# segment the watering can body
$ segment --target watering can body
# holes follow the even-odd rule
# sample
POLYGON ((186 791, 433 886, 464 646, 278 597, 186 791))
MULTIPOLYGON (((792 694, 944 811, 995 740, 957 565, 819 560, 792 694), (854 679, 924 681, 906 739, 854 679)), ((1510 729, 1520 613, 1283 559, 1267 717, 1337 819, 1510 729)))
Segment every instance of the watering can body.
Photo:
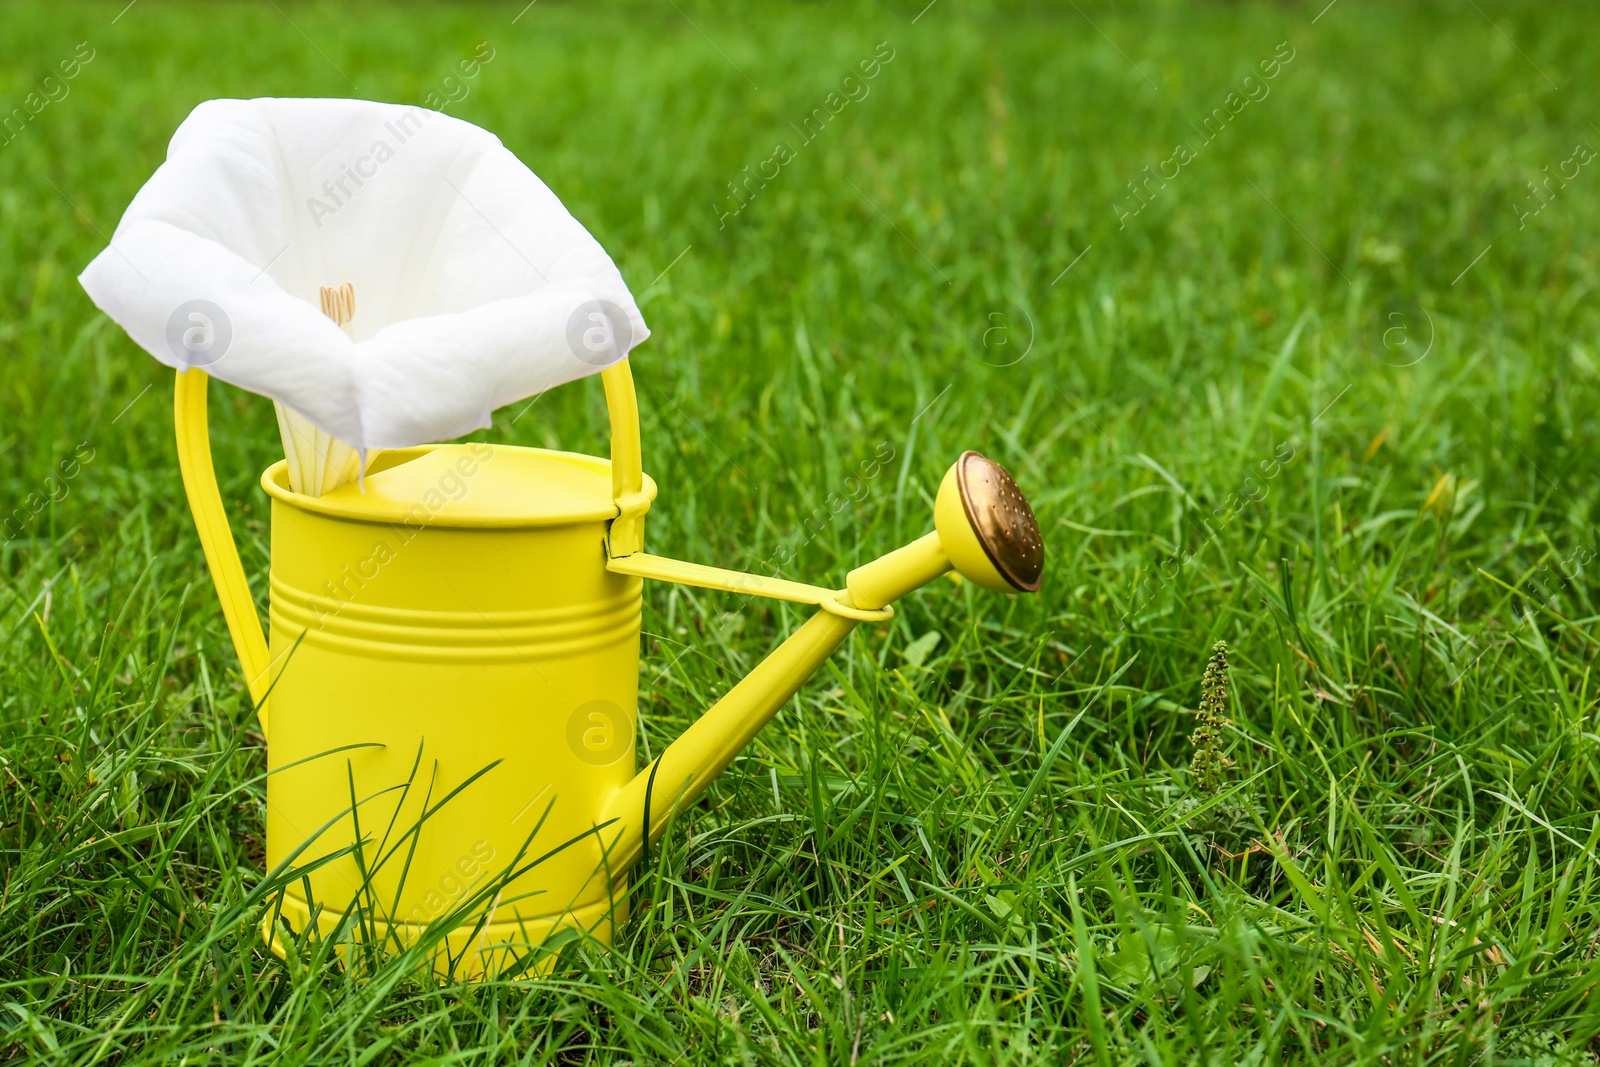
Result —
POLYGON ((267 863, 309 865, 342 850, 283 891, 278 912, 290 931, 308 930, 314 908, 324 936, 344 923, 393 946, 415 943, 432 922, 455 926, 438 945, 439 960, 466 972, 503 968, 511 956, 495 946, 539 944, 559 925, 579 926, 605 941, 624 912, 597 827, 599 804, 635 776, 634 725, 638 690, 642 579, 605 569, 606 523, 615 516, 608 462, 593 457, 479 443, 384 453, 359 485, 310 499, 290 491, 282 462, 262 476, 272 503, 267 863), (485 916, 485 922, 448 923, 456 915, 485 916))
POLYGON ((293 492, 281 461, 261 477, 272 504, 269 633, 264 635, 221 501, 210 459, 204 371, 179 371, 175 399, 179 464, 199 536, 267 743, 267 860, 271 899, 262 920, 263 936, 280 956, 308 937, 416 953, 442 974, 469 977, 549 966, 531 954, 560 930, 576 930, 607 943, 626 912, 626 871, 683 805, 693 801, 860 622, 888 619, 893 601, 952 569, 981 586, 1004 591, 1037 590, 1043 558, 1037 523, 1009 474, 976 453, 964 453, 939 486, 933 533, 852 571, 839 590, 657 557, 643 551, 644 518, 656 493, 640 464, 637 404, 625 360, 602 372, 612 424, 611 458, 473 442, 388 451, 373 459, 362 480, 315 498, 293 492), (816 613, 642 769, 635 758, 643 580, 647 578, 811 605, 816 613))

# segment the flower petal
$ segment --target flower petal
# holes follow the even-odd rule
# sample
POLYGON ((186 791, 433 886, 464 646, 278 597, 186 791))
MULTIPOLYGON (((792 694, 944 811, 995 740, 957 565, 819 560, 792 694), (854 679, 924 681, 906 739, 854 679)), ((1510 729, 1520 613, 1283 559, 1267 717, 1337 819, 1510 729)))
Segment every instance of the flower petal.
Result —
POLYGON ((199 106, 173 137, 167 161, 136 196, 106 248, 79 277, 92 299, 150 353, 171 367, 201 366, 216 377, 281 401, 344 441, 361 448, 401 447, 452 437, 488 425, 492 409, 602 369, 648 337, 648 329, 612 260, 536 176, 485 130, 424 109, 359 100, 215 100, 199 106), (348 336, 318 310, 318 287, 349 281, 356 291, 356 310, 348 336))

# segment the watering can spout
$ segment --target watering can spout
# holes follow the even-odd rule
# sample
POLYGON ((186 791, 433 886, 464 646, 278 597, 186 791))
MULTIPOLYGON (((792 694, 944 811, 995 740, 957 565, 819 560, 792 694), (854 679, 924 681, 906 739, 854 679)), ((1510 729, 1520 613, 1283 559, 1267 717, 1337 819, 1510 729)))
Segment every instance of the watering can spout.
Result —
POLYGON ((976 452, 966 451, 947 472, 936 497, 934 531, 849 573, 845 589, 784 642, 615 795, 603 810, 599 825, 609 845, 608 867, 625 870, 639 855, 647 840, 656 840, 676 812, 693 802, 842 642, 860 622, 887 618, 890 603, 952 570, 981 587, 1002 592, 1034 592, 1039 588, 1043 569, 1042 538, 1032 509, 1008 473, 999 465, 976 452))

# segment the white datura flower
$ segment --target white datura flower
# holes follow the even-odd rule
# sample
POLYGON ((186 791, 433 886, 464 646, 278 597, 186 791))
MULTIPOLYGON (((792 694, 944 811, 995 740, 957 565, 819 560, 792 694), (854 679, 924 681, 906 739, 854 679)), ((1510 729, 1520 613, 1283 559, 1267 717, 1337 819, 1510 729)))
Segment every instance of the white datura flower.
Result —
POLYGON ((270 98, 203 102, 174 133, 165 162, 135 196, 110 241, 79 278, 92 300, 157 360, 180 369, 194 368, 277 401, 296 490, 320 493, 354 477, 368 451, 440 441, 488 426, 493 409, 603 369, 649 336, 641 314, 613 261, 549 189, 490 132, 428 109, 358 100, 270 98))

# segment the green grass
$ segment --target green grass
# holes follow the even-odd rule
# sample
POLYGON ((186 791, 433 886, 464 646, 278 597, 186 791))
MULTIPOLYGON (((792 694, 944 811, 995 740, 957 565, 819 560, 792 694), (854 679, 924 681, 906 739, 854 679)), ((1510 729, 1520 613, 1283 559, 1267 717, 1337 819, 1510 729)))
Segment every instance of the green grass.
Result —
MULTIPOLYGON (((44 1062, 1132 1062, 1592 1063, 1600 1019, 1600 758, 1595 661, 1600 170, 1587 165, 1533 218, 1526 185, 1600 139, 1592 7, 1367 3, 1018 6, 696 5, 498 5, 135 4, 8 4, 0 37, 0 115, 88 40, 95 58, 0 154, 0 512, 55 493, 0 549, 0 1056, 44 1062), (907 599, 891 624, 859 631, 653 852, 616 948, 569 945, 547 979, 440 986, 392 964, 281 963, 260 948, 264 753, 182 497, 172 446, 169 375, 93 308, 74 282, 193 105, 216 95, 347 95, 420 102, 482 40, 497 52, 452 113, 495 130, 617 258, 656 334, 637 355, 647 467, 663 488, 648 527, 655 551, 754 570, 781 552, 786 577, 824 581, 923 532, 943 468, 968 446, 1001 459, 1031 495, 1047 534, 1048 573, 1039 596, 1006 598, 941 583, 907 599), (1234 662, 1225 788, 1205 794, 1188 775, 1201 672, 1219 638, 1234 662), (895 57, 810 145, 791 129, 882 42, 895 57), (1283 41, 1295 55, 1210 145, 1195 130, 1283 41), (722 229, 728 184, 783 140, 795 158, 722 229), (1136 217, 1126 186, 1182 142, 1196 155, 1136 217), (883 445, 895 458, 813 536, 804 524, 883 445), (66 482, 46 481, 82 445, 88 458, 66 482)), ((647 593, 642 738, 656 750, 805 617, 799 610, 657 585, 647 593)), ((269 404, 214 389, 216 458, 260 603, 268 561, 265 500, 254 480, 278 448, 269 404)), ((514 426, 507 408, 485 439, 603 450, 605 409, 595 382, 554 393, 514 426)))

